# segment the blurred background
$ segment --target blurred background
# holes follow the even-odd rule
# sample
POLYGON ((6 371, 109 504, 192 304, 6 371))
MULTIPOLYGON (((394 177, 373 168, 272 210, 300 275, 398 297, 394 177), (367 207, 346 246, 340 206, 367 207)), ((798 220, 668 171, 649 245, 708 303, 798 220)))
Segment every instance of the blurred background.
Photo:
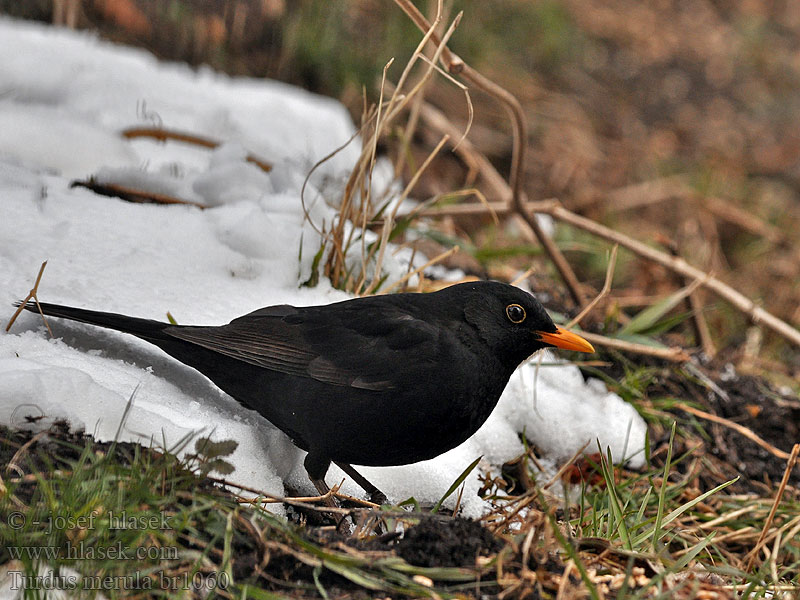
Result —
MULTIPOLYGON (((726 282, 793 326, 800 323, 800 2, 753 0, 457 0, 445 3, 450 19, 460 10, 465 14, 449 44, 466 62, 513 93, 524 106, 530 129, 524 188, 530 200, 557 198, 569 209, 654 246, 673 252, 726 282)), ((393 0, 0 0, 0 13, 94 32, 108 40, 145 47, 163 59, 208 66, 235 75, 276 78, 341 100, 359 123, 365 99, 376 102, 383 65, 396 57, 387 77, 395 82, 422 35, 393 0)), ((476 217, 439 220, 427 254, 457 242, 465 249, 457 264, 468 273, 507 279, 509 274, 535 265, 535 287, 547 288, 555 303, 574 309, 544 254, 507 225, 476 217)), ((798 382, 800 353, 781 338, 752 326, 742 314, 712 295, 698 291, 719 359, 752 368, 780 374, 798 382)), ((607 321, 622 313, 634 315, 682 286, 673 273, 621 250, 612 293, 604 308, 607 321)), ((468 139, 506 175, 513 147, 507 115, 494 100, 473 89, 474 121, 468 139)), ((555 237, 581 280, 599 290, 605 275, 608 243, 562 225, 555 237)), ((471 185, 469 169, 450 152, 442 152, 414 191, 418 199, 471 185)), ((469 118, 463 91, 439 76, 424 96, 463 131, 469 118)), ((653 331, 684 346, 700 345, 678 308, 653 331)), ((419 126, 410 149, 412 166, 429 153, 440 136, 419 126)), ((388 138, 383 151, 397 153, 397 140, 388 138)), ((436 2, 415 2, 429 16, 436 2)))

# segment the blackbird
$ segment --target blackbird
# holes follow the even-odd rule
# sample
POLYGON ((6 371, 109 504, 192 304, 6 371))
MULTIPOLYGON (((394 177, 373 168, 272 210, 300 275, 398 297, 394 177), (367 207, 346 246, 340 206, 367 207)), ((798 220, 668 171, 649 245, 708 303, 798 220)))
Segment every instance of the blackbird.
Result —
MULTIPOLYGON (((490 415, 516 366, 538 350, 550 346, 590 353, 594 348, 580 336, 556 326, 533 295, 507 284, 485 281, 457 284, 433 293, 405 293, 358 298, 321 306, 295 307, 283 304, 259 309, 221 326, 180 326, 158 321, 45 303, 38 304, 44 314, 126 332, 157 346, 171 356, 199 371, 239 402, 264 416, 308 453, 304 465, 311 480, 322 494, 328 489, 324 478, 331 461, 336 463, 373 497, 386 498, 349 464, 373 466, 401 465, 432 458, 458 445, 474 434, 490 415)), ((24 308, 38 313, 37 305, 29 302, 24 308)))

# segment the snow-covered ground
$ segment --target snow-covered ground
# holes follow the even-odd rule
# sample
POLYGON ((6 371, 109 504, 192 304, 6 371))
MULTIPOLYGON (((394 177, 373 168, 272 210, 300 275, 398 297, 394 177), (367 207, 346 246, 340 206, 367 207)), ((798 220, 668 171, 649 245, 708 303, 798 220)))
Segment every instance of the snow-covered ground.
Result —
MULTIPOLYGON (((297 285, 307 278, 320 239, 303 218, 299 189, 312 165, 352 136, 355 127, 339 103, 278 82, 230 77, 206 70, 162 63, 143 51, 102 43, 89 34, 57 30, 28 23, 0 19, 0 253, 0 318, 4 324, 31 286, 42 261, 49 260, 39 292, 40 300, 164 320, 167 310, 182 324, 221 324, 257 308, 273 304, 319 305, 347 297, 324 281, 312 289, 297 285), (185 206, 133 204, 70 186, 71 180, 94 175, 103 181, 133 184, 213 206, 206 210, 185 206), (193 133, 225 142, 213 152, 180 144, 125 139, 118 133, 126 127, 155 125, 193 133), (276 165, 268 174, 245 159, 248 151, 276 165)), ((113 439, 129 397, 139 386, 121 438, 169 446, 191 431, 239 442, 232 479, 282 496, 285 482, 312 493, 302 465, 303 456, 282 433, 214 387, 208 380, 143 341, 107 330, 51 319, 55 340, 49 337, 38 316, 24 313, 9 333, 0 333, 0 423, 25 425, 25 415, 64 417, 101 439, 113 439)), ((515 374, 492 417, 476 435, 459 447, 431 461, 400 467, 359 469, 395 501, 412 496, 423 502, 437 500, 467 465, 482 454, 486 465, 499 465, 522 452, 517 433, 522 431, 554 460, 569 456, 587 440, 611 447, 614 457, 630 456, 641 463, 645 425, 634 409, 595 380, 586 385, 575 366, 542 366, 526 365, 515 374)), ((316 171, 305 194, 315 223, 330 222, 346 176, 360 151, 353 143, 316 171)), ((477 515, 486 508, 476 496, 477 472, 471 474, 462 500, 466 514, 477 515)), ((334 466, 328 473, 329 484, 345 478, 334 466)), ((360 488, 347 481, 343 491, 362 496, 360 488)))

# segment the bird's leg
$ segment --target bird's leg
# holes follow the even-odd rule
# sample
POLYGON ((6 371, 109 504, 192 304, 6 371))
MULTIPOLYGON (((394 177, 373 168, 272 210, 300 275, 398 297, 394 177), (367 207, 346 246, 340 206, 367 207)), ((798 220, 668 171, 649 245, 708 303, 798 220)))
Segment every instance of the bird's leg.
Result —
MULTIPOLYGON (((330 488, 325 481, 324 477, 330 464, 330 461, 309 453, 304 460, 304 466, 311 481, 321 496, 325 496, 330 493, 330 488)), ((340 515, 332 514, 337 524, 337 531, 344 535, 350 535, 352 532, 352 527, 348 524, 347 515, 340 515)), ((324 501, 328 506, 336 509, 341 508, 334 496, 328 495, 324 501)))
MULTIPOLYGON (((321 495, 327 494, 330 490, 324 479, 331 461, 311 453, 308 453, 304 461, 304 465, 311 481, 321 495)), ((383 504, 387 502, 387 498, 385 494, 350 465, 346 463, 335 462, 335 464, 344 472, 369 495, 371 501, 376 504, 383 504)))
POLYGON ((376 504, 381 505, 388 502, 386 495, 372 483, 359 473, 350 465, 346 463, 334 462, 337 466, 354 480, 369 495, 370 501, 376 504))
MULTIPOLYGON (((325 481, 324 477, 330 465, 330 461, 313 454, 308 453, 304 461, 304 466, 311 481, 321 496, 324 496, 330 492, 330 488, 325 481)), ((328 496, 326 500, 327 505, 335 508, 339 508, 338 504, 332 496, 328 496)))

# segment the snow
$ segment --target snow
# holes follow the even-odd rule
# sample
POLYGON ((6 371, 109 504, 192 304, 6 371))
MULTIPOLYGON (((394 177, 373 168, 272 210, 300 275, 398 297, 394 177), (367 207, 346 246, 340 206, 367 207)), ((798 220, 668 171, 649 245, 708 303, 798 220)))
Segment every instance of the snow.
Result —
MULTIPOLYGON (((312 165, 353 136, 354 127, 345 109, 337 102, 273 81, 238 78, 159 61, 142 51, 103 43, 93 36, 0 19, 0 269, 0 304, 5 321, 13 313, 12 302, 26 296, 43 260, 49 261, 38 293, 41 300, 164 320, 167 310, 181 323, 218 324, 270 304, 322 304, 347 298, 323 279, 316 288, 298 287, 308 276, 320 237, 304 220, 299 191, 312 165), (213 208, 133 204, 70 186, 72 179, 93 176, 101 182, 133 186, 200 202, 213 208), (121 129, 158 125, 221 141, 213 151, 176 143, 122 138, 121 129), (275 165, 268 174, 245 159, 251 153, 275 165)), ((40 427, 61 416, 104 440, 113 439, 131 395, 133 405, 119 437, 169 447, 191 432, 238 441, 231 479, 276 495, 284 495, 284 483, 313 494, 302 464, 303 455, 273 426, 214 387, 207 379, 140 340, 94 327, 50 319, 55 338, 51 340, 38 317, 25 312, 9 332, 0 334, 0 423, 29 427, 25 415, 46 415, 40 427)), ((522 452, 521 431, 554 462, 568 457, 585 442, 611 447, 613 455, 642 465, 645 426, 635 409, 596 381, 585 382, 575 366, 553 365, 527 364, 516 372, 491 418, 473 438, 437 459, 403 467, 359 469, 395 502, 413 496, 420 502, 435 502, 474 458, 484 456, 483 468, 495 469, 522 452)), ((335 202, 360 151, 353 143, 315 171, 304 197, 316 225, 333 220, 335 202)), ((475 494, 479 486, 477 470, 468 477, 462 500, 464 514, 476 516, 488 508, 475 494)), ((385 265, 392 279, 406 271, 401 251, 385 265)), ((332 466, 327 481, 334 484, 346 477, 332 466)), ((386 168, 375 179, 381 186, 391 185, 386 168)), ((364 496, 358 487, 346 480, 344 492, 364 496)))

